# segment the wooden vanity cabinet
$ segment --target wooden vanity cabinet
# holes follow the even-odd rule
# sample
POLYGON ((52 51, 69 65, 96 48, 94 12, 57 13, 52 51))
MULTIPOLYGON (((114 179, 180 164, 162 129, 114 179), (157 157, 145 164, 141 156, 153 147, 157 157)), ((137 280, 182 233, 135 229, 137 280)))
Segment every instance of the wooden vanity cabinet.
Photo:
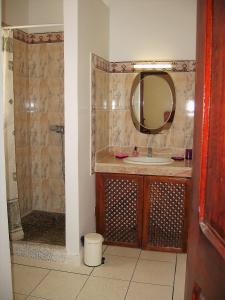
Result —
POLYGON ((105 244, 135 247, 141 247, 142 239, 142 222, 143 188, 143 176, 126 174, 96 173, 96 218, 97 232, 103 234, 105 244))
POLYGON ((144 192, 143 215, 143 225, 142 248, 144 249, 164 251, 175 252, 186 252, 187 244, 188 218, 188 207, 190 192, 190 179, 185 178, 152 176, 144 176, 144 192))
POLYGON ((100 173, 96 173, 96 216, 97 232, 103 234, 105 244, 135 247, 162 251, 179 252, 186 252, 188 218, 188 206, 190 190, 190 179, 174 177, 148 176, 124 174, 100 173))

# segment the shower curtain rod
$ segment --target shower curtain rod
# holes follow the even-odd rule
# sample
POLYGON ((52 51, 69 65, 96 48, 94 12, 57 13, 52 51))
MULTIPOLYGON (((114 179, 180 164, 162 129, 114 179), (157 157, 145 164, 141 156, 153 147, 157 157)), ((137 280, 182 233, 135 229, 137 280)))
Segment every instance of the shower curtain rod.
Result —
POLYGON ((64 24, 42 24, 38 25, 26 25, 10 26, 2 26, 2 29, 8 30, 15 29, 23 29, 34 28, 49 27, 64 26, 64 24))

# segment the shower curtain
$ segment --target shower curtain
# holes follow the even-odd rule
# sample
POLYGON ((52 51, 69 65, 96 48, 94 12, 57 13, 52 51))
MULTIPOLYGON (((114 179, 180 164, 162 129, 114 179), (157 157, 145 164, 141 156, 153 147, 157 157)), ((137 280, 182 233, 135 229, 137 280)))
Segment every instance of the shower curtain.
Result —
POLYGON ((6 176, 7 202, 8 210, 9 228, 10 236, 11 240, 18 240, 23 239, 24 235, 21 224, 20 207, 19 209, 18 192, 16 174, 16 163, 15 150, 14 117, 14 104, 13 81, 13 31, 4 31, 3 36, 3 87, 4 121, 4 132, 5 154, 6 176))

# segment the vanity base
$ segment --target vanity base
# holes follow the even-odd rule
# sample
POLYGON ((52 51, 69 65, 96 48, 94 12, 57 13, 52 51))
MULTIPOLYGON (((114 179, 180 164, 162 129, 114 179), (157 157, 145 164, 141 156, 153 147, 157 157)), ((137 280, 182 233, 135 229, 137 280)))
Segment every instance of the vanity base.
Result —
POLYGON ((188 206, 190 191, 190 179, 185 178, 153 176, 148 176, 124 174, 100 173, 96 173, 96 216, 97 232, 104 236, 105 244, 112 245, 134 247, 158 251, 177 252, 186 252, 188 220, 188 206))

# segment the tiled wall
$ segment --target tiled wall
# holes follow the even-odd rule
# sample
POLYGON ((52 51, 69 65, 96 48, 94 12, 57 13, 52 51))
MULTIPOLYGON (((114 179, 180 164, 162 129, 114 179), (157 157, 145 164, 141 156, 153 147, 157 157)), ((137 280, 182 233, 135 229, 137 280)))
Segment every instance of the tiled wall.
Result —
POLYGON ((176 110, 174 120, 169 130, 165 130, 159 134, 146 135, 137 131, 132 122, 130 111, 130 97, 131 89, 134 79, 137 74, 134 69, 134 62, 116 62, 110 63, 99 57, 93 54, 92 58, 92 85, 92 105, 95 109, 92 112, 92 141, 92 172, 94 172, 94 162, 95 152, 111 146, 116 148, 121 147, 147 147, 148 143, 152 147, 158 150, 163 149, 168 149, 169 154, 183 154, 185 148, 192 148, 193 132, 193 112, 190 111, 192 107, 195 98, 194 94, 195 82, 195 61, 172 61, 173 68, 171 72, 168 72, 172 78, 175 86, 176 94, 176 110), (107 87, 108 89, 108 101, 106 101, 107 95, 107 87))
POLYGON ((17 177, 19 188, 21 211, 22 215, 33 209, 57 212, 64 212, 65 201, 64 198, 64 183, 62 171, 62 144, 61 135, 49 130, 49 125, 64 125, 64 75, 63 46, 62 39, 49 42, 49 39, 32 35, 32 40, 22 39, 21 35, 18 41, 18 33, 14 42, 14 63, 18 70, 14 72, 14 79, 15 101, 19 107, 21 107, 15 126, 16 127, 17 177))
POLYGON ((95 105, 96 113, 96 133, 97 131, 96 140, 96 151, 100 150, 108 146, 109 144, 109 92, 108 94, 109 88, 109 74, 108 72, 97 69, 95 69, 96 87, 96 101, 95 105))
POLYGON ((182 151, 186 148, 192 148, 193 126, 193 115, 189 111, 189 104, 191 100, 194 101, 194 92, 195 72, 168 72, 172 78, 175 86, 176 96, 176 110, 174 120, 169 130, 165 130, 159 134, 146 135, 137 131, 133 124, 131 117, 129 105, 130 105, 130 93, 133 82, 136 75, 135 73, 110 73, 110 88, 109 99, 110 107, 109 144, 110 146, 131 147, 135 146, 146 147, 148 143, 154 148, 174 148, 175 152, 180 150, 182 151))

